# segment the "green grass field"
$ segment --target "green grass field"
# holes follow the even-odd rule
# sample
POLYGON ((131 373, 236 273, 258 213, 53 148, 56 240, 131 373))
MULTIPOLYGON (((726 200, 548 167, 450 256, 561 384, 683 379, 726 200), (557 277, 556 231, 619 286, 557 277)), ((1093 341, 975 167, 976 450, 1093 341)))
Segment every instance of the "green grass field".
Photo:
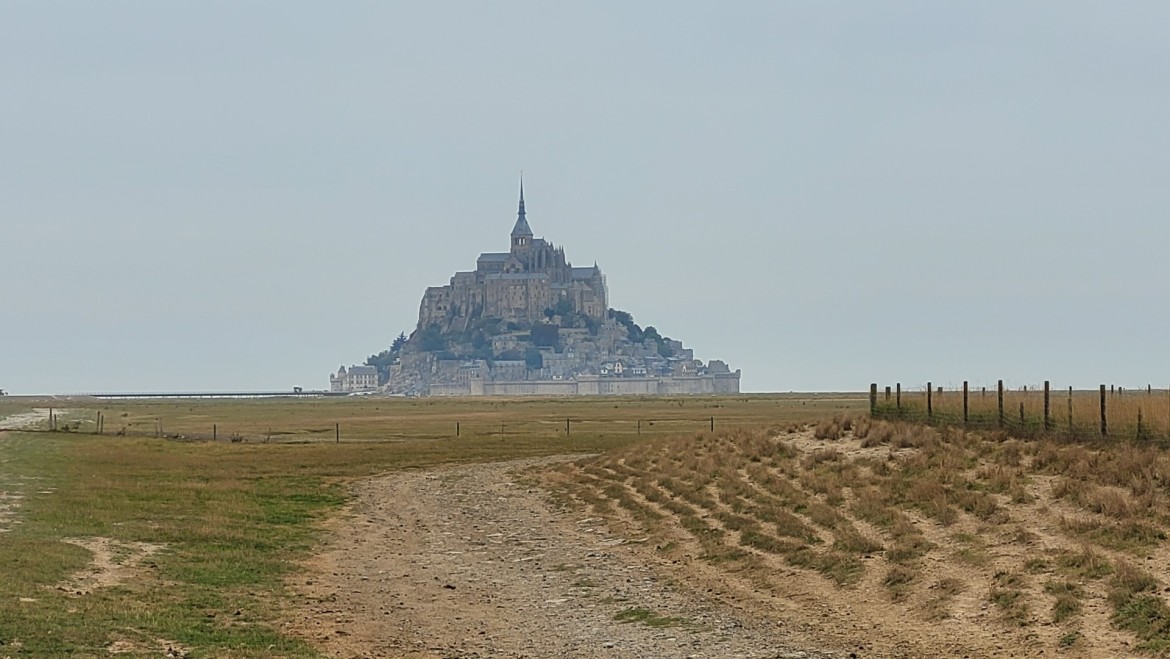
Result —
MULTIPOLYGON (((312 647, 279 633, 288 579, 320 539, 318 522, 337 511, 347 502, 347 481, 397 469, 567 453, 597 453, 634 444, 645 438, 708 432, 712 416, 718 431, 733 427, 780 428, 840 412, 865 410, 864 394, 687 398, 484 400, 347 399, 202 401, 53 401, 71 432, 7 432, 0 438, 0 528, 0 604, 0 656, 104 656, 114 644, 128 656, 158 656, 170 644, 190 650, 191 656, 287 657, 318 656, 312 647), (62 586, 94 557, 68 539, 111 538, 117 546, 162 545, 163 549, 142 559, 132 578, 80 594, 62 586), (220 441, 177 441, 150 437, 159 423, 167 435, 210 436, 213 423, 220 441), (104 436, 91 435, 99 409, 106 417, 104 436), (342 442, 334 442, 334 423, 342 427, 342 442), (235 433, 243 442, 226 441, 235 433)), ((50 406, 48 400, 0 399, 0 418, 50 406)))

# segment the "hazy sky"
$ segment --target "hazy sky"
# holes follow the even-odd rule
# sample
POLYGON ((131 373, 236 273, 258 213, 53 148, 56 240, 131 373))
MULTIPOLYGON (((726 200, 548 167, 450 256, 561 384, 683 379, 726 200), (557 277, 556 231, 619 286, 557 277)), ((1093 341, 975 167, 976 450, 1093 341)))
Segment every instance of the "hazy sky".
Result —
POLYGON ((528 218, 535 233, 564 246, 575 265, 599 264, 608 276, 612 305, 742 372, 744 391, 863 389, 870 383, 1041 382, 1072 386, 1170 384, 1170 5, 1164 2, 763 2, 344 2, 1 2, 0 13, 0 387, 15 393, 324 387, 339 364, 359 363, 415 324, 423 289, 473 267, 479 252, 505 250, 515 216, 518 172, 524 169, 528 218))

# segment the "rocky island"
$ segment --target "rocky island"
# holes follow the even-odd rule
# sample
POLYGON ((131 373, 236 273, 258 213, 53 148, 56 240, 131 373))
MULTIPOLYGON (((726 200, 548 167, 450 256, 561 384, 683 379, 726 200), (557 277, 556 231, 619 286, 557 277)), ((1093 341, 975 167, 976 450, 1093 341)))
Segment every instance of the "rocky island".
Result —
POLYGON ((440 396, 618 395, 623 394, 657 395, 739 393, 740 370, 733 371, 722 361, 701 362, 683 343, 660 334, 656 327, 639 327, 630 313, 609 308, 607 282, 599 266, 575 267, 567 260, 564 249, 534 235, 527 219, 521 181, 518 215, 510 235, 510 251, 480 254, 474 271, 456 272, 447 285, 430 287, 424 292, 416 328, 409 337, 401 334, 388 351, 369 357, 365 366, 342 368, 331 380, 332 391, 378 390, 389 395, 440 396), (378 373, 376 388, 372 383, 371 368, 378 373))

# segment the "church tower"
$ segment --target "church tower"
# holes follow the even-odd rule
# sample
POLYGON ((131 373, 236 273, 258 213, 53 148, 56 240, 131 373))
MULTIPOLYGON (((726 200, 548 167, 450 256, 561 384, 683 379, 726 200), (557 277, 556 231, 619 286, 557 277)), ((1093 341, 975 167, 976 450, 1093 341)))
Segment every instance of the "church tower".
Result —
POLYGON ((523 191, 523 182, 521 177, 520 186, 520 194, 517 220, 511 233, 511 251, 514 254, 520 251, 527 251, 532 246, 533 233, 526 219, 524 198, 523 191))

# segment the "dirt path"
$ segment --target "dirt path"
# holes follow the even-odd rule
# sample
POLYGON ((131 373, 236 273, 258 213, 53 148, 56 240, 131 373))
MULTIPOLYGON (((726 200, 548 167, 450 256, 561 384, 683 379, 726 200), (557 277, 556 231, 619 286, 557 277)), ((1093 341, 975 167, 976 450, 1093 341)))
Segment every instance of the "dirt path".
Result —
POLYGON ((557 512, 548 503, 544 492, 513 482, 512 471, 543 462, 527 461, 461 466, 426 472, 397 473, 357 484, 357 501, 346 517, 333 521, 330 545, 308 564, 296 588, 299 605, 289 616, 288 632, 304 637, 332 657, 830 657, 832 653, 794 649, 778 624, 753 620, 702 594, 691 592, 653 572, 639 555, 647 550, 610 534, 599 521, 557 512))

